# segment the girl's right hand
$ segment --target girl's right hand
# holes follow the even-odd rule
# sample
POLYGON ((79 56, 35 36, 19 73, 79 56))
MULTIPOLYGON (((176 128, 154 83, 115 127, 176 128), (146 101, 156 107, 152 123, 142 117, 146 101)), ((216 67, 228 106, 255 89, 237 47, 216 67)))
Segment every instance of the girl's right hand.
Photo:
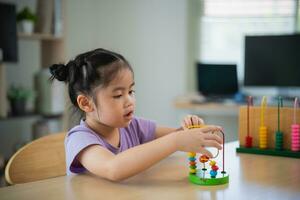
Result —
POLYGON ((223 140, 220 136, 216 134, 212 134, 213 132, 222 130, 222 128, 218 126, 210 125, 209 125, 202 128, 197 128, 175 132, 176 136, 176 137, 175 141, 177 150, 187 152, 192 152, 201 153, 206 155, 211 158, 212 157, 213 157, 212 153, 205 148, 206 147, 214 147, 220 150, 222 149, 222 144, 223 140))

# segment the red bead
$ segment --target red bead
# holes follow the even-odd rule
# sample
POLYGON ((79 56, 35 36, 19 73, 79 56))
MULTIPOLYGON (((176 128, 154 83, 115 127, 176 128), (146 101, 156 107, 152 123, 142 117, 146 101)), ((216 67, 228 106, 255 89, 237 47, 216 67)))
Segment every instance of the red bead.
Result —
POLYGON ((215 165, 211 167, 213 171, 216 171, 220 168, 216 165, 215 165))

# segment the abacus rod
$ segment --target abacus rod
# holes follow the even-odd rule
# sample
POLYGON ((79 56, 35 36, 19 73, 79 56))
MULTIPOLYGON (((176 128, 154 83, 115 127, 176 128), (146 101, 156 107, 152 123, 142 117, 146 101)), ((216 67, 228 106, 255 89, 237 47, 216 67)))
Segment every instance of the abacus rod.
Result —
POLYGON ((222 165, 223 169, 222 171, 225 172, 225 144, 224 146, 225 140, 225 135, 223 131, 221 130, 219 131, 222 133, 223 137, 223 159, 222 157, 223 161, 223 167, 222 165))

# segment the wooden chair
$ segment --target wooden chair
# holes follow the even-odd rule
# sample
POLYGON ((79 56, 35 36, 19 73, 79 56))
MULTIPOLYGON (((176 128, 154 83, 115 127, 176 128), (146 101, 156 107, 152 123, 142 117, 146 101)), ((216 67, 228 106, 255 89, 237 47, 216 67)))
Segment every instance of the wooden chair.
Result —
POLYGON ((66 173, 65 155, 64 144, 64 139, 67 133, 63 132, 64 133, 51 134, 40 138, 29 143, 17 151, 10 159, 5 169, 5 175, 6 181, 10 184, 15 184, 35 181, 65 175, 66 173))

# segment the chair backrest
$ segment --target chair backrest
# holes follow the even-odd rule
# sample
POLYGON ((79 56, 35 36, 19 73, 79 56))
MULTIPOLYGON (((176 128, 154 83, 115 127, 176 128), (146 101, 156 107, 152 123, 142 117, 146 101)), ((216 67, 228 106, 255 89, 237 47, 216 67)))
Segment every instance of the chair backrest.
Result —
POLYGON ((35 181, 65 175, 66 173, 65 155, 64 144, 64 139, 67 133, 63 132, 64 133, 51 134, 40 138, 29 143, 17 151, 10 159, 6 167, 5 171, 5 175, 6 181, 10 184, 15 184, 35 181))

